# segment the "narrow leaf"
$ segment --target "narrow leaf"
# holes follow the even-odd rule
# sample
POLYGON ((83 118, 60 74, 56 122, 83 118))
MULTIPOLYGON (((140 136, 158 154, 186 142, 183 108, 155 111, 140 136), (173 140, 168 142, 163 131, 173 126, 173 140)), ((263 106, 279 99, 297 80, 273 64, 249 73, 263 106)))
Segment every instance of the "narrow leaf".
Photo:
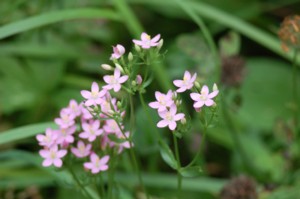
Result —
POLYGON ((177 164, 176 160, 172 151, 167 144, 163 142, 159 142, 160 150, 161 155, 164 161, 171 167, 176 170, 177 168, 177 164))

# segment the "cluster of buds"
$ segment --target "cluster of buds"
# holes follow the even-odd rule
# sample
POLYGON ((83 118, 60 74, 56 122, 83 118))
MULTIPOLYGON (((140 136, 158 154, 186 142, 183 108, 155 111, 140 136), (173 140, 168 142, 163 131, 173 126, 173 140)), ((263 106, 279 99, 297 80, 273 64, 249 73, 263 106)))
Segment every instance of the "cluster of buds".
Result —
POLYGON ((278 33, 280 39, 282 43, 282 49, 287 52, 289 50, 289 46, 290 47, 298 49, 300 46, 300 16, 298 15, 293 15, 295 16, 290 16, 286 17, 282 23, 278 33))

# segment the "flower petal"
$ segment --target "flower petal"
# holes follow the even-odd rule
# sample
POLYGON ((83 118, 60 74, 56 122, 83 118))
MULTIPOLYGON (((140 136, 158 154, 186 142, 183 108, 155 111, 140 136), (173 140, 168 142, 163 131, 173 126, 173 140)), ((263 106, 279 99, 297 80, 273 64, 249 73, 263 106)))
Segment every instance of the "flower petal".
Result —
POLYGON ((81 94, 85 99, 89 99, 91 96, 91 92, 86 90, 82 90, 81 93, 81 94))
POLYGON ((200 99, 201 95, 198 93, 191 93, 190 96, 194 101, 198 101, 200 99))
POLYGON ((91 91, 94 92, 99 92, 99 87, 97 83, 95 82, 92 83, 91 91))
POLYGON ((162 128, 168 126, 168 122, 166 120, 162 120, 157 123, 157 127, 162 128))

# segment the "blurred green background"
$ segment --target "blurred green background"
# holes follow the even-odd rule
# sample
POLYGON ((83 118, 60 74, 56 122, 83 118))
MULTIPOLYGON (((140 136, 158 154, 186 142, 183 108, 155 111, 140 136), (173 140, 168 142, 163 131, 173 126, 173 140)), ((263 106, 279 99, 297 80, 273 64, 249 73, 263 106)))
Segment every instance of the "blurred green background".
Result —
MULTIPOLYGON (((129 50, 132 46, 132 38, 139 38, 142 30, 151 35, 161 34, 164 41, 163 49, 166 53, 160 65, 161 70, 145 95, 146 102, 153 101, 155 90, 166 91, 174 78, 181 78, 185 70, 197 72, 202 82, 207 82, 211 87, 213 82, 217 82, 221 91, 218 118, 214 127, 209 130, 202 162, 204 171, 200 177, 184 179, 184 189, 187 198, 199 198, 206 199, 219 198, 222 187, 233 177, 243 174, 251 177, 256 183, 258 198, 298 199, 300 194, 299 144, 293 131, 293 111, 297 106, 292 100, 292 58, 292 52, 286 53, 281 49, 277 33, 283 18, 300 12, 300 1, 292 0, 283 1, 265 0, 229 0, 225 1, 213 0, 84 0, 0 0, 0 194, 0 198, 83 198, 80 194, 72 191, 73 186, 68 176, 41 167, 41 159, 36 155, 39 148, 33 135, 43 132, 48 125, 53 126, 52 120, 58 115, 60 109, 68 104, 70 99, 82 100, 80 90, 89 88, 93 81, 100 82, 105 71, 99 66, 104 63, 108 64, 113 45, 122 44, 129 50)), ((172 198, 176 189, 176 174, 161 160, 151 128, 144 129, 146 118, 140 106, 137 106, 137 129, 143 132, 135 136, 136 148, 143 163, 145 183, 153 196, 164 198, 172 198)), ((120 198, 141 198, 135 178, 126 172, 126 157, 123 157, 124 165, 116 180, 119 184, 120 198)), ((180 141, 182 161, 187 162, 192 158, 198 143, 193 143, 200 135, 198 121, 194 119, 194 128, 180 141)), ((167 139, 169 133, 161 131, 167 139)))

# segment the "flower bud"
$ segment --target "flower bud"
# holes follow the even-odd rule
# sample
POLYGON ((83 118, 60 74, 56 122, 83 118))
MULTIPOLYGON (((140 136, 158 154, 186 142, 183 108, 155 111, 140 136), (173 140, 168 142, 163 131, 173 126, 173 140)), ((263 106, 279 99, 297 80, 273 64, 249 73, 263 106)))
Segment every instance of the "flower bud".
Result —
POLYGON ((184 124, 182 125, 186 124, 186 120, 185 117, 180 120, 181 124, 184 124))
POLYGON ((194 84, 197 89, 201 89, 201 84, 200 86, 199 82, 196 81, 194 84))
POLYGON ((137 84, 137 83, 134 79, 131 83, 132 86, 136 86, 137 84))
POLYGON ((137 45, 135 43, 134 47, 137 52, 141 52, 141 48, 137 45))
POLYGON ((101 67, 105 70, 109 70, 107 71, 113 70, 113 67, 107 64, 102 64, 101 67))
POLYGON ((113 115, 114 115, 115 112, 114 111, 110 109, 110 110, 107 111, 108 114, 113 115))
POLYGON ((141 75, 137 75, 136 79, 136 83, 139 85, 143 84, 142 83, 142 79, 141 75))
POLYGON ((122 108, 122 104, 119 100, 117 103, 117 108, 120 109, 122 108))
POLYGON ((133 54, 130 52, 129 52, 128 56, 128 60, 130 63, 133 59, 133 54))
POLYGON ((118 68, 122 74, 123 72, 124 74, 124 71, 121 65, 117 63, 115 63, 116 68, 118 68))
POLYGON ((158 44, 157 48, 160 49, 161 49, 161 48, 163 45, 163 39, 161 39, 158 44))
POLYGON ((218 88, 215 82, 213 86, 213 91, 218 91, 218 88))

